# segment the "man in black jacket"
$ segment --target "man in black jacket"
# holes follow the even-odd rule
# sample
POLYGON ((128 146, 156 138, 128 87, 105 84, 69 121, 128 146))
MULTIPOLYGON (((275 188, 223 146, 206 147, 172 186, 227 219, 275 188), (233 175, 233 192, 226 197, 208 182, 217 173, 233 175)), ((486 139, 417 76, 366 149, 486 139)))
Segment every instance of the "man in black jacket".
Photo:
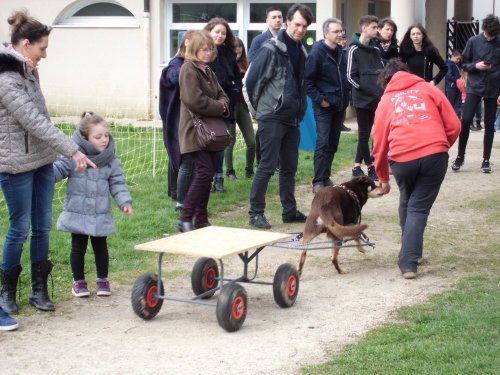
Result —
POLYGON ((356 110, 358 127, 358 142, 354 168, 352 170, 352 178, 366 175, 361 168, 361 163, 364 162, 368 168, 368 176, 375 181, 379 181, 375 170, 369 144, 369 140, 374 120, 375 111, 383 93, 383 90, 377 82, 379 72, 383 69, 384 65, 379 50, 375 47, 373 40, 378 36, 378 18, 374 16, 368 15, 360 18, 361 33, 355 33, 348 54, 348 60, 347 75, 349 83, 352 85, 352 98, 354 106, 356 110))
POLYGON ((305 114, 306 107, 305 72, 306 51, 301 41, 313 19, 312 11, 304 4, 294 4, 287 13, 287 29, 280 31, 277 37, 267 41, 258 51, 247 73, 245 84, 249 100, 256 113, 260 143, 261 158, 253 182, 250 194, 249 224, 258 228, 267 229, 271 227, 264 215, 265 205, 265 196, 269 180, 276 170, 278 159, 280 160, 279 180, 280 198, 282 206, 282 219, 284 223, 305 222, 306 216, 297 210, 294 193, 295 187, 295 175, 298 163, 298 149, 300 137, 299 125, 305 114))
POLYGON ((461 122, 462 128, 459 139, 458 154, 451 167, 453 171, 459 171, 464 162, 465 152, 469 136, 470 126, 478 105, 483 98, 484 102, 484 121, 483 160, 481 167, 483 173, 491 173, 490 159, 495 130, 494 126, 497 103, 500 98, 500 24, 498 17, 490 14, 482 22, 482 28, 483 32, 469 39, 462 54, 462 68, 468 72, 467 85, 467 94, 463 109, 461 122))
POLYGON ((313 103, 317 137, 314 155, 314 168, 313 193, 317 192, 321 187, 334 185, 330 178, 333 159, 338 147, 342 125, 349 99, 347 76, 347 58, 339 44, 342 38, 342 23, 339 19, 329 18, 323 24, 324 39, 315 43, 307 59, 306 68, 306 80, 307 92, 313 103))

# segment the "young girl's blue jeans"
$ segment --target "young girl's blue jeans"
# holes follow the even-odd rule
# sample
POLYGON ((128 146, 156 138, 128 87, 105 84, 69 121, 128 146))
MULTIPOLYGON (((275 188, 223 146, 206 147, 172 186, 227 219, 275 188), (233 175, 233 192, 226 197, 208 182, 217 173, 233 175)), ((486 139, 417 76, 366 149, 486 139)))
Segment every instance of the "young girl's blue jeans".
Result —
POLYGON ((27 238, 31 227, 30 254, 32 263, 47 260, 49 249, 49 236, 52 225, 52 203, 54 192, 54 176, 52 163, 33 170, 17 174, 0 173, 0 184, 8 207, 10 224, 4 244, 3 251, 2 269, 8 273, 11 267, 20 263, 23 245, 27 238))

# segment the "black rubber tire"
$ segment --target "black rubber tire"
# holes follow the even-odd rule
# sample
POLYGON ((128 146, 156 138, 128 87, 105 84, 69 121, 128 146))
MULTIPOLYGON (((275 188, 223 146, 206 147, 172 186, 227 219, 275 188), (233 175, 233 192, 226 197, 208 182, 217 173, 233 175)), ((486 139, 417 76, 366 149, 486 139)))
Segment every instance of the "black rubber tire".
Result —
POLYGON ((136 281, 132 289, 131 300, 133 310, 139 317, 145 320, 149 320, 155 317, 161 309, 163 303, 163 299, 155 298, 153 296, 161 291, 160 295, 164 293, 163 284, 160 279, 160 288, 158 288, 158 275, 153 273, 143 273, 136 281))
POLYGON ((288 263, 286 263, 279 266, 275 274, 273 282, 273 293, 275 301, 279 306, 284 308, 291 307, 295 303, 299 290, 299 276, 295 266, 288 263))
MULTIPOLYGON (((207 291, 212 289, 217 288, 219 281, 219 272, 217 262, 212 258, 202 257, 197 260, 194 265, 192 271, 191 275, 191 279, 192 289, 195 295, 197 296, 207 291)), ((212 292, 203 297, 203 299, 207 299, 213 296, 216 290, 212 292)))
POLYGON ((234 332, 240 329, 245 320, 247 312, 247 294, 244 288, 237 283, 230 283, 222 288, 220 295, 219 295, 216 307, 216 314, 219 325, 228 332, 234 332))

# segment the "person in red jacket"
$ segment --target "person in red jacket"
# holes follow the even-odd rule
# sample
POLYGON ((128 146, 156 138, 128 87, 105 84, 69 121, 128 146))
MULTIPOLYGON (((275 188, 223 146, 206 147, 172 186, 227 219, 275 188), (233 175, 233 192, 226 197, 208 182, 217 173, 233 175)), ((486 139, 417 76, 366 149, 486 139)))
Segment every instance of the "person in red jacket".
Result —
POLYGON ((398 59, 388 61, 378 80, 386 88, 375 114, 373 140, 373 150, 376 172, 379 177, 381 193, 386 194, 390 192, 389 175, 389 164, 400 191, 399 214, 402 233, 401 247, 398 264, 404 278, 411 279, 416 278, 417 268, 423 253, 423 236, 430 210, 438 194, 448 166, 448 151, 459 136, 461 127, 460 121, 448 99, 438 88, 419 77, 408 72, 408 67, 398 59))

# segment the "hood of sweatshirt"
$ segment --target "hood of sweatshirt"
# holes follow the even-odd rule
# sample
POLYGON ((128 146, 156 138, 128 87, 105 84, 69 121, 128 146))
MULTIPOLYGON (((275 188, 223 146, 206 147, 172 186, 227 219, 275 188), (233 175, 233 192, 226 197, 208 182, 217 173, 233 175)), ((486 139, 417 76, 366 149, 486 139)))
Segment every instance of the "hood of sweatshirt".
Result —
POLYGON ((420 82, 425 82, 425 80, 416 75, 410 73, 405 71, 400 71, 395 73, 391 80, 388 84, 386 88, 384 93, 399 92, 407 89, 412 87, 416 84, 420 82))

